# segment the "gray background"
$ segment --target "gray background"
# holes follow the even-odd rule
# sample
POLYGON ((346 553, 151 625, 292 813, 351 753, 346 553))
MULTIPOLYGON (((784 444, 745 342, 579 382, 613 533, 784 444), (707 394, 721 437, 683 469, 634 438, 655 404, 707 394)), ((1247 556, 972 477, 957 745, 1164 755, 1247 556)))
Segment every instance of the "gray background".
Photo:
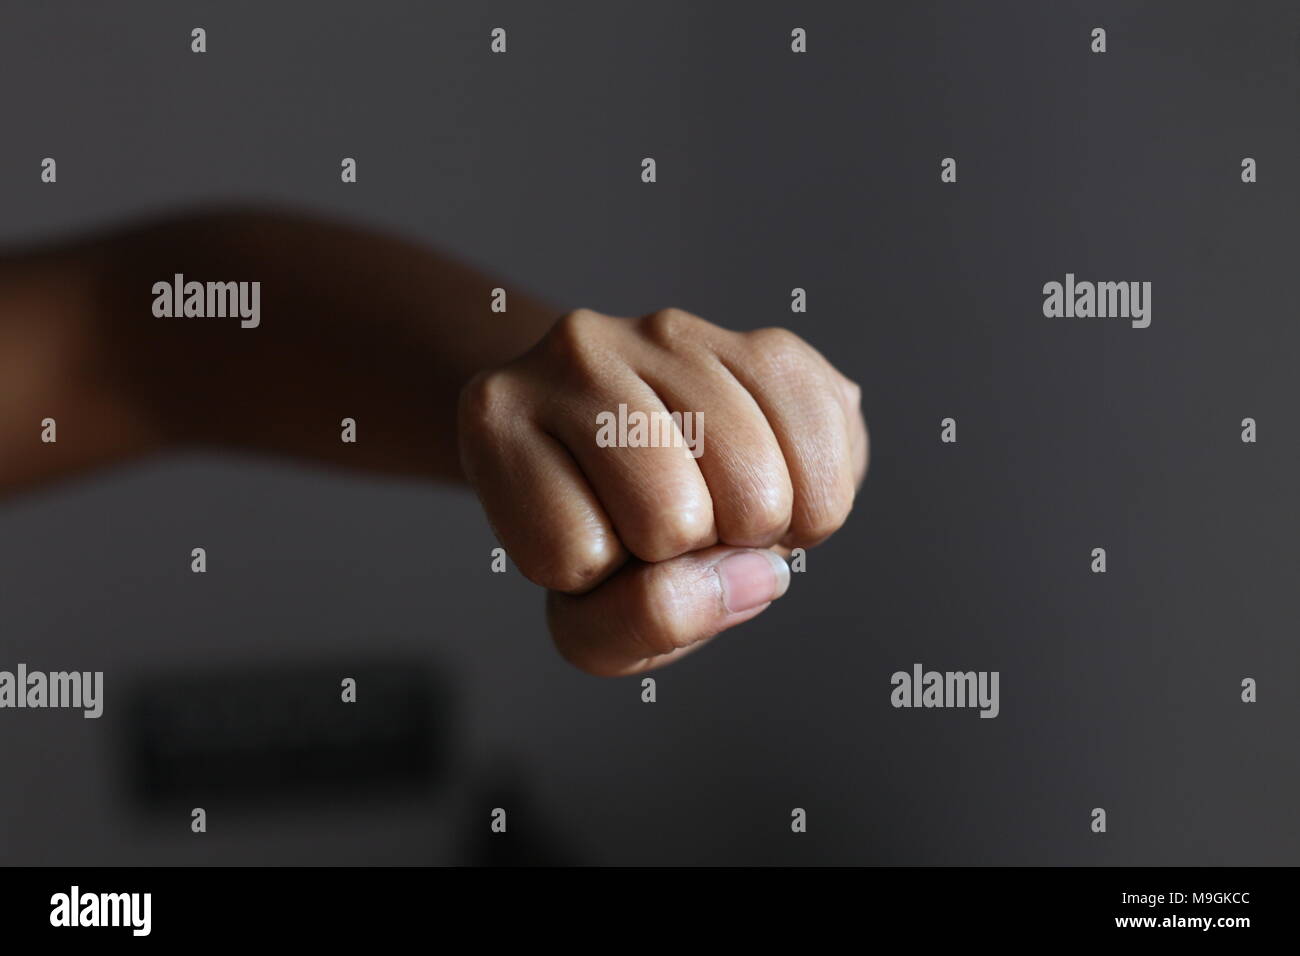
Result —
POLYGON ((25 243, 207 200, 289 203, 386 228, 450 249, 557 304, 631 315, 674 304, 733 328, 790 325, 862 384, 875 457, 853 518, 768 613, 659 675, 659 703, 642 705, 637 682, 590 679, 560 661, 543 630, 540 593, 517 574, 488 573, 492 537, 470 494, 221 456, 166 459, 48 489, 0 504, 0 665, 106 670, 106 714, 0 711, 0 859, 7 863, 460 862, 463 837, 488 828, 484 781, 506 779, 525 814, 500 841, 547 835, 545 858, 597 863, 1274 864, 1298 862, 1297 653, 1296 240, 1300 21, 1293 3, 388 3, 7 3, 0 19, 0 240, 25 243), (121 702, 135 681, 395 654, 428 663, 451 689, 443 782, 412 794, 209 808, 209 833, 191 835, 188 814, 145 813, 131 803, 121 702), (935 668, 1001 671, 1001 715, 891 709, 889 675, 918 661, 935 668), (1041 285, 1065 275, 1153 282, 1153 323, 1042 317, 1041 285), (189 548, 208 548, 209 574, 188 573, 189 548), (339 183, 340 157, 359 159, 359 184, 339 183), (487 52, 493 26, 509 29, 508 55, 487 52), (809 313, 789 314, 791 287, 809 289, 809 313), (959 184, 939 183, 941 157, 958 158, 959 184), (38 182, 41 157, 59 160, 58 185, 38 182), (791 27, 809 30, 809 54, 789 53, 791 27), (959 419, 959 444, 939 443, 942 417, 959 419), (1091 27, 1108 28, 1109 53, 1089 53, 1091 27), (659 183, 639 183, 641 157, 657 157, 659 183), (1241 677, 1259 679, 1259 703, 1239 702, 1241 677), (208 29, 208 54, 189 53, 190 28, 208 29), (1091 548, 1108 548, 1109 573, 1089 573, 1091 548), (1239 442, 1242 417, 1259 420, 1259 444, 1239 442), (793 806, 808 808, 809 833, 789 833, 793 806), (1258 159, 1260 182, 1240 183, 1241 157, 1258 159), (1094 806, 1110 813, 1105 836, 1088 830, 1094 806))

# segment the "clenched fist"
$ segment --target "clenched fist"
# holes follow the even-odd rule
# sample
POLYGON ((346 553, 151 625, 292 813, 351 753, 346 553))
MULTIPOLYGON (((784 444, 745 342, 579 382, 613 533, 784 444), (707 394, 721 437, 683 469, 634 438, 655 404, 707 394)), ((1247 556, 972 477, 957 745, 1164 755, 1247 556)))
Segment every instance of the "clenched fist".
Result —
POLYGON ((689 652, 714 635, 756 616, 787 590, 790 573, 782 554, 823 541, 844 523, 866 470, 869 442, 859 406, 859 389, 799 337, 781 328, 732 333, 681 310, 669 309, 633 321, 580 309, 561 318, 535 347, 512 363, 477 375, 461 391, 458 420, 461 462, 502 544, 525 576, 548 590, 548 619, 557 647, 567 660, 594 675, 625 675, 661 666, 689 652), (677 440, 610 442, 608 424, 616 418, 664 423, 671 412, 693 429, 654 428, 648 433, 677 440))
POLYGON ((672 661, 719 632, 756 616, 789 587, 788 549, 815 545, 843 524, 866 469, 867 440, 857 388, 796 335, 774 328, 739 335, 672 308, 633 321, 579 310, 554 321, 555 310, 520 291, 511 291, 509 317, 484 314, 504 289, 502 281, 410 242, 334 222, 251 209, 161 219, 17 255, 0 253, 0 374, 0 457, 0 496, 170 449, 217 447, 386 475, 472 482, 502 543, 526 576, 549 590, 550 627, 562 654, 579 667, 602 676, 634 673, 672 661), (156 280, 179 273, 213 282, 255 277, 267 294, 256 328, 150 314, 156 280), (34 451, 34 423, 56 418, 61 436, 34 451), (232 415, 231 394, 257 414, 232 415), (339 440, 346 420, 353 440, 339 440))

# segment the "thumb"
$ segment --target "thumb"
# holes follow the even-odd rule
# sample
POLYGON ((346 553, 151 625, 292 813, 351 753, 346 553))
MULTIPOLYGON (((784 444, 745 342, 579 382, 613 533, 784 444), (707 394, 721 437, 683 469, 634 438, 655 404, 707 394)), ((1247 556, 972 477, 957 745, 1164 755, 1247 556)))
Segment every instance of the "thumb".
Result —
POLYGON ((577 596, 554 591, 548 594, 547 614, 551 633, 561 655, 580 669, 599 676, 623 676, 660 667, 688 653, 719 632, 753 618, 786 592, 790 582, 790 568, 775 551, 716 546, 658 563, 632 561, 592 591, 577 596))

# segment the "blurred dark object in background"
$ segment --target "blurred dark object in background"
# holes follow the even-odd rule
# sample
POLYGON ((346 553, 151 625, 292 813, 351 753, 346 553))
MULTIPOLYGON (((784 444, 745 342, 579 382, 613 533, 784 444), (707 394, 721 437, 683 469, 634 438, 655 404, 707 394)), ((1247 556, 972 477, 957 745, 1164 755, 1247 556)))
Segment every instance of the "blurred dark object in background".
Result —
POLYGON ((124 759, 131 808, 146 819, 174 827, 197 807, 219 808, 223 821, 233 822, 320 806, 375 812, 374 804, 407 805, 412 801, 426 805, 443 830, 462 835, 450 843, 451 858, 436 853, 430 862, 498 866, 571 865, 578 861, 532 800, 525 776, 506 763, 486 773, 455 762, 454 703, 445 680, 425 660, 374 659, 361 666, 344 661, 222 669, 215 673, 159 674, 136 683, 128 697, 124 759), (495 834, 489 824, 495 807, 507 809, 508 832, 495 834), (355 702, 343 701, 343 679, 355 679, 355 702))
POLYGON ((451 708, 431 668, 422 663, 397 661, 313 663, 295 667, 256 668, 156 677, 138 685, 131 694, 128 713, 129 783, 139 808, 154 811, 197 806, 215 798, 267 805, 283 799, 337 800, 431 791, 445 770, 451 708), (356 702, 343 701, 343 679, 356 680, 356 702))

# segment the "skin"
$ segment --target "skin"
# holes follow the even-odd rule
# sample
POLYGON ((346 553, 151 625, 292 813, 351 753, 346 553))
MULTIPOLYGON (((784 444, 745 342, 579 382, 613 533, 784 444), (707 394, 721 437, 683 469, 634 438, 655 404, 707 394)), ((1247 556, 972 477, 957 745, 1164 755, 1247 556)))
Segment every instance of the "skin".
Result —
POLYGON ((676 308, 628 319, 580 309, 564 315, 511 289, 505 315, 488 309, 495 282, 463 264, 392 236, 290 214, 235 210, 156 221, 53 246, 0 254, 0 492, 12 492, 163 451, 198 446, 232 448, 393 475, 470 483, 501 542, 520 571, 548 591, 547 618, 558 651, 576 667, 603 676, 633 674, 667 664, 761 612, 786 591, 790 572, 779 556, 821 543, 844 524, 866 471, 869 445, 856 387, 801 338, 780 328, 734 333, 676 308), (198 281, 261 281, 261 326, 245 330, 233 318, 154 318, 150 289, 176 272, 198 281), (697 459, 680 447, 598 447, 595 416, 622 405, 646 412, 703 412, 704 452, 697 459), (348 416, 359 422, 356 445, 339 441, 339 421, 348 416), (56 418, 59 442, 41 444, 39 421, 56 418))

